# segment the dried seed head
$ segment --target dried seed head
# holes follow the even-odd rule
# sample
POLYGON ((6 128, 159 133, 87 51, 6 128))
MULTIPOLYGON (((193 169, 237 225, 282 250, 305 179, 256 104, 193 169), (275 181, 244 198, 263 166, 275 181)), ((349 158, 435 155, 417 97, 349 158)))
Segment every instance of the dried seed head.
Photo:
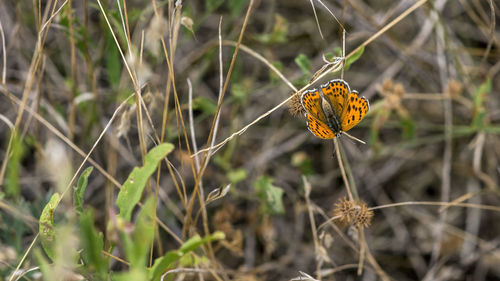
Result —
POLYGON ((393 94, 399 97, 403 97, 405 93, 405 91, 403 85, 400 83, 398 83, 394 85, 393 94))
POLYGON ((387 110, 391 110, 399 108, 401 105, 401 97, 398 95, 394 93, 390 93, 385 99, 384 98, 385 102, 384 104, 387 109, 387 110))
POLYGON ((338 217, 338 221, 342 224, 354 224, 359 227, 367 227, 370 225, 373 215, 373 211, 369 210, 365 202, 358 202, 349 200, 344 197, 336 204, 333 214, 336 217, 338 217))
POLYGON ((383 81, 382 88, 384 92, 389 92, 393 90, 394 83, 393 82, 391 79, 387 79, 383 81))
POLYGON ((354 223, 359 227, 368 227, 370 224, 373 217, 373 211, 369 210, 367 206, 364 202, 359 202, 357 206, 358 208, 354 219, 354 223))
POLYGON ((384 107, 389 111, 402 108, 401 103, 402 97, 404 96, 405 92, 403 85, 400 83, 387 82, 389 80, 386 80, 386 82, 384 82, 385 99, 384 107), (386 85, 385 84, 387 84, 390 83, 390 87, 386 85))
POLYGON ((300 99, 300 95, 299 93, 295 93, 293 97, 290 100, 288 104, 290 114, 295 117, 302 116, 304 115, 305 111, 303 107, 302 106, 300 99))
POLYGON ((344 198, 339 201, 339 202, 335 204, 335 208, 333 214, 335 217, 339 217, 338 221, 342 224, 350 224, 352 221, 356 213, 355 208, 354 209, 355 205, 354 202, 349 200, 344 197, 344 198))

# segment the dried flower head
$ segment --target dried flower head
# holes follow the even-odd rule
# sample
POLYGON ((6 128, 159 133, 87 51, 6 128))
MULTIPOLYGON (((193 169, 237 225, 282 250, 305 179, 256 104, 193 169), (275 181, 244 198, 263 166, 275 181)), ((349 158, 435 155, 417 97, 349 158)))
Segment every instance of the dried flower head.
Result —
POLYGON ((339 202, 335 204, 335 208, 333 212, 333 216, 338 217, 338 221, 342 224, 354 224, 359 227, 368 227, 370 224, 373 216, 373 212, 367 207, 366 203, 349 200, 344 197, 339 202))
POLYGON ((394 85, 393 94, 399 97, 403 97, 405 93, 405 91, 404 86, 400 83, 398 83, 394 85))
POLYGON ((393 90, 394 83, 393 82, 391 79, 387 79, 383 81, 382 88, 384 92, 389 92, 393 90))
POLYGON ((399 108, 401 105, 401 97, 393 93, 391 93, 383 100, 385 101, 384 105, 387 110, 391 110, 399 108))
POLYGON ((296 92, 290 100, 288 104, 289 111, 292 116, 296 117, 304 115, 305 111, 303 107, 302 106, 300 99, 300 94, 296 92))
POLYGON ((359 227, 368 227, 370 224, 373 217, 373 211, 370 210, 364 202, 359 202, 357 206, 360 208, 357 211, 354 219, 354 223, 359 227))
POLYGON ((356 212, 354 206, 355 208, 355 205, 353 201, 349 200, 344 197, 344 198, 339 201, 339 202, 335 204, 335 208, 333 214, 335 217, 339 217, 338 220, 341 224, 350 224, 352 221, 354 217, 356 212))
POLYGON ((405 93, 405 89, 401 83, 398 83, 394 84, 391 80, 390 85, 391 83, 390 88, 385 86, 384 87, 386 95, 385 99, 383 100, 385 101, 384 105, 387 110, 391 110, 400 109, 402 108, 401 103, 401 101, 405 93))

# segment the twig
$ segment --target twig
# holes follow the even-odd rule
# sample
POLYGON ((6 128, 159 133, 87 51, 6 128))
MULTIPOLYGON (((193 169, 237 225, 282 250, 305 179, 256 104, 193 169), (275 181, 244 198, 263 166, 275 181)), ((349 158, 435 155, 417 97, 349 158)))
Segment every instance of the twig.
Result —
POLYGON ((314 16, 318 30, 321 38, 324 39, 323 32, 322 34, 321 26, 320 26, 316 11, 313 1, 314 0, 310 0, 310 4, 311 4, 314 15, 314 16))
POLYGON ((346 186, 347 193, 350 201, 354 201, 354 200, 350 187, 348 179, 347 179, 343 163, 338 138, 333 138, 335 149, 338 153, 337 152, 337 157, 339 165, 339 170, 340 168, 341 173, 344 183, 346 186))
POLYGON ((364 233, 364 229, 362 226, 358 226, 360 227, 357 227, 359 235, 359 241, 360 249, 358 266, 357 275, 360 276, 362 275, 363 270, 363 266, 365 258, 366 250, 367 247, 364 233))
POLYGON ((489 0, 490 10, 490 15, 491 21, 489 39, 487 47, 485 51, 484 52, 481 62, 481 64, 484 64, 491 50, 493 43, 495 40, 495 30, 496 22, 495 11, 494 6, 492 0, 489 0))
MULTIPOLYGON (((314 213, 312 207, 312 205, 310 199, 310 195, 312 187, 305 176, 301 176, 304 184, 305 195, 304 195, 308 212, 311 228, 311 230, 313 238, 315 250, 316 255, 320 255, 320 244, 318 240, 318 238, 316 224, 314 217, 314 213)), ((322 259, 319 259, 317 265, 317 280, 321 280, 321 270, 322 259)))
POLYGON ((7 64, 6 53, 7 51, 5 43, 5 37, 2 23, 0 22, 0 36, 2 40, 2 57, 3 61, 2 70, 2 78, 1 82, 5 87, 6 79, 6 72, 7 64))
MULTIPOLYGON (((442 178, 441 191, 441 201, 445 202, 450 200, 451 180, 452 136, 453 138, 453 125, 452 104, 450 99, 443 99, 443 104, 445 124, 444 131, 445 140, 444 145, 445 145, 443 155, 443 165, 441 174, 442 178)), ((436 45, 437 55, 436 57, 439 68, 441 86, 444 90, 449 79, 446 57, 444 50, 445 48, 445 37, 443 25, 437 24, 436 27, 436 45)), ((435 238, 433 245, 430 264, 428 267, 433 268, 437 263, 440 255, 443 230, 447 215, 446 209, 445 211, 439 213, 439 222, 436 227, 434 232, 435 238)), ((435 271, 431 270, 425 275, 431 280, 435 279, 435 271)), ((431 18, 437 20, 439 15, 436 11, 431 11, 431 18)))
MULTIPOLYGON (((400 206, 421 205, 426 206, 424 205, 433 206, 447 206, 451 203, 449 202, 445 202, 419 201, 409 201, 405 202, 401 202, 388 204, 369 208, 369 210, 376 210, 380 209, 396 207, 400 206)), ((500 207, 498 206, 487 205, 468 203, 455 203, 451 206, 453 207, 474 208, 486 210, 498 212, 500 212, 500 207)))
MULTIPOLYGON (((194 124, 193 110, 192 101, 192 85, 190 80, 188 77, 187 81, 188 87, 188 109, 189 123, 191 135, 191 140, 193 148, 193 151, 196 155, 197 151, 197 146, 195 133, 194 124)), ((199 157, 196 156, 194 160, 195 160, 195 165, 197 172, 199 172, 200 166, 200 162, 199 157)))

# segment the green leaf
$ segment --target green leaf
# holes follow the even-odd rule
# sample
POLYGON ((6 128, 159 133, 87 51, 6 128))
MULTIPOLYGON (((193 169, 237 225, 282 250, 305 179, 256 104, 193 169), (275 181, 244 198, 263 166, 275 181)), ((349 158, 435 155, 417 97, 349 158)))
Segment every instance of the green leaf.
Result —
POLYGON ((299 168, 302 174, 307 175, 311 175, 313 172, 313 162, 309 156, 308 155, 308 154, 303 151, 300 151, 293 154, 291 162, 292 166, 299 168))
POLYGON ((404 140, 411 140, 415 139, 416 132, 416 128, 415 124, 411 118, 403 118, 401 121, 401 125, 403 130, 402 135, 404 140))
POLYGON ((478 108, 482 106, 485 99, 485 95, 490 92, 491 92, 492 87, 490 78, 489 78, 482 84, 481 84, 475 92, 473 96, 474 104, 476 108, 478 108))
POLYGON ((50 267, 50 263, 45 257, 39 248, 36 248, 33 253, 33 255, 36 261, 38 266, 40 267, 40 271, 42 272, 42 277, 43 275, 44 279, 51 280, 51 277, 53 277, 51 273, 50 267))
POLYGON ((111 34, 106 33, 105 40, 105 51, 106 55, 104 57, 108 79, 111 85, 115 88, 119 85, 121 73, 121 60, 118 49, 114 40, 111 34))
POLYGON ((140 167, 135 167, 123 185, 117 197, 116 204, 120 208, 120 213, 119 215, 127 221, 131 221, 132 210, 139 201, 142 195, 145 186, 150 176, 153 174, 157 167, 159 162, 169 153, 173 150, 174 146, 169 143, 163 143, 150 150, 149 152, 145 157, 144 166, 140 167))
POLYGON ((173 263, 174 263, 182 257, 183 253, 177 250, 173 250, 168 252, 162 257, 156 259, 152 267, 149 272, 149 279, 154 280, 160 280, 161 275, 167 270, 172 267, 173 263))
MULTIPOLYGON (((123 28, 122 23, 122 16, 121 12, 117 9, 106 11, 106 8, 105 11, 107 14, 112 27, 115 32, 115 35, 119 43, 117 44, 119 44, 127 42, 127 37, 123 28)), ((132 22, 133 20, 129 17, 132 15, 129 11, 128 14, 128 20, 129 24, 133 24, 132 22)), ((108 35, 112 37, 111 32, 106 27, 106 31, 108 35)), ((100 17, 104 20, 104 15, 100 17)), ((113 42, 115 42, 113 38, 113 42)))
POLYGON ((303 54, 299 54, 295 59, 295 62, 299 67, 304 75, 310 75, 310 69, 312 68, 312 64, 308 57, 307 56, 303 54))
POLYGON ((324 57, 329 61, 333 61, 335 58, 336 57, 342 56, 341 55, 341 49, 337 47, 338 48, 334 48, 334 52, 336 53, 328 52, 324 53, 324 57))
POLYGON ((260 209, 261 213, 266 214, 280 214, 284 213, 284 209, 282 201, 283 191, 281 188, 272 185, 272 180, 270 177, 262 176, 254 183, 254 187, 260 200, 260 209))
MULTIPOLYGON (((270 70, 269 70, 271 82, 274 83, 278 83, 282 80, 281 79, 274 71, 270 70)), ((273 60, 272 65, 281 72, 283 71, 284 67, 282 62, 280 61, 274 61, 273 60)))
POLYGON ((350 65, 354 63, 354 62, 360 58, 364 51, 364 46, 362 47, 346 60, 345 66, 344 69, 347 70, 349 69, 350 65))
POLYGON ((231 16, 235 16, 239 15, 247 3, 247 0, 232 0, 227 2, 228 7, 230 11, 231 16))
POLYGON ((236 102, 241 105, 245 105, 247 103, 247 99, 249 95, 249 89, 251 89, 251 82, 248 82, 248 80, 244 80, 240 82, 236 82, 232 83, 230 92, 232 97, 234 97, 236 102))
POLYGON ((224 0, 206 0, 205 3, 206 9, 208 14, 212 12, 216 9, 221 5, 223 4, 224 0))
POLYGON ((268 44, 285 43, 287 42, 288 28, 289 25, 287 20, 283 17, 278 14, 275 14, 275 17, 273 29, 271 33, 266 33, 257 35, 255 38, 258 41, 264 44, 268 44))
POLYGON ((7 166, 7 170, 6 177, 7 175, 6 188, 5 190, 7 195, 12 197, 16 199, 20 196, 20 185, 19 181, 20 177, 20 173, 21 161, 23 157, 24 153, 24 148, 22 140, 14 130, 11 136, 12 141, 11 150, 11 155, 7 166))
POLYGON ((193 109, 197 110, 201 110, 202 112, 206 114, 213 115, 215 114, 217 108, 217 104, 211 100, 205 97, 198 97, 193 100, 193 109))
POLYGON ((127 258, 130 263, 130 267, 142 270, 146 268, 147 259, 150 247, 154 237, 154 217, 155 199, 154 197, 150 197, 143 206, 138 215, 134 230, 132 236, 123 233, 122 238, 125 248, 127 258))
POLYGON ((147 274, 148 273, 143 270, 138 269, 134 268, 135 269, 131 269, 127 272, 120 273, 116 274, 113 274, 112 279, 114 281, 128 281, 132 280, 137 281, 146 281, 150 279, 148 277, 147 279, 147 274))
POLYGON ((54 251, 55 237, 54 212, 60 201, 60 197, 59 193, 54 193, 48 203, 47 203, 42 212, 39 221, 39 232, 40 234, 42 247, 49 258, 54 261, 55 255, 54 251))
POLYGON ((223 155, 219 154, 216 154, 213 159, 214 159, 213 162, 222 169, 225 170, 230 170, 231 166, 231 164, 227 158, 223 155))
POLYGON ((296 79, 292 81, 292 84, 297 88, 301 88, 308 84, 310 79, 311 78, 308 78, 311 74, 307 75, 303 75, 303 76, 296 79))
POLYGON ((473 95, 474 107, 474 115, 473 119, 472 124, 476 129, 480 129, 484 128, 485 124, 486 111, 484 107, 484 103, 486 99, 486 95, 492 91, 491 79, 489 77, 484 83, 480 85, 473 95))
POLYGON ((179 250, 170 251, 162 257, 156 259, 153 266, 150 270, 150 279, 155 280, 160 280, 161 275, 166 271, 171 268, 175 263, 185 255, 195 250, 203 244, 213 241, 218 240, 225 239, 225 236, 223 232, 218 231, 202 238, 198 235, 193 236, 182 245, 179 250))
POLYGON ((242 181, 247 178, 247 173, 245 169, 239 168, 238 169, 232 170, 230 170, 227 174, 227 176, 229 180, 232 184, 236 184, 242 181))
POLYGON ((189 253, 187 252, 193 251, 203 244, 216 240, 220 240, 225 238, 225 237, 224 233, 220 231, 217 231, 212 234, 206 236, 202 238, 198 235, 196 235, 192 237, 183 244, 179 250, 181 252, 184 254, 189 253))
POLYGON ((78 214, 82 214, 83 210, 83 203, 85 191, 88 183, 88 178, 93 170, 92 166, 84 170, 80 176, 78 180, 77 187, 74 191, 73 198, 73 202, 75 209, 78 214))
MULTIPOLYGON (((103 257, 102 251, 104 246, 103 241, 103 234, 95 229, 94 224, 93 212, 90 210, 88 210, 80 215, 80 236, 81 246, 83 250, 81 254, 83 259, 91 272, 96 271, 98 276, 100 280, 104 280, 107 273, 108 264, 107 259, 103 257)), ((88 171, 89 169, 85 170, 88 171)))
POLYGON ((342 56, 342 48, 338 47, 335 47, 333 50, 333 51, 335 54, 335 55, 330 53, 326 53, 332 56, 331 57, 331 58, 328 59, 333 59, 334 56, 342 56))

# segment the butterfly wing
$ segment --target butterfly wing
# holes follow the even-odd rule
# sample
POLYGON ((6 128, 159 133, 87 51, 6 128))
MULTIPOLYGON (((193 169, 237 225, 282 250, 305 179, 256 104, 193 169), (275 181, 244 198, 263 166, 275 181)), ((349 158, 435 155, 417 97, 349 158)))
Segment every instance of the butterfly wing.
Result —
POLYGON ((364 97, 359 97, 357 92, 355 91, 348 94, 346 105, 343 112, 341 116, 342 124, 342 131, 347 131, 358 124, 365 116, 369 109, 369 104, 368 100, 364 97))
POLYGON ((321 86, 322 93, 334 111, 336 115, 340 117, 344 109, 347 102, 347 98, 350 91, 349 85, 344 80, 340 79, 331 80, 328 84, 321 86))
POLYGON ((316 90, 312 90, 304 92, 301 96, 301 103, 306 112, 311 115, 318 120, 324 123, 327 123, 326 118, 323 111, 321 103, 322 103, 321 97, 318 90, 314 89, 316 90))
POLYGON ((335 137, 335 133, 324 123, 318 120, 311 115, 310 114, 306 114, 307 122, 307 126, 310 132, 312 133, 319 138, 326 139, 331 139, 335 137))
POLYGON ((301 103, 306 112, 307 126, 310 132, 316 136, 323 139, 330 139, 336 136, 335 135, 334 132, 328 127, 326 118, 321 105, 322 99, 318 90, 311 90, 303 93, 301 97, 301 103))

